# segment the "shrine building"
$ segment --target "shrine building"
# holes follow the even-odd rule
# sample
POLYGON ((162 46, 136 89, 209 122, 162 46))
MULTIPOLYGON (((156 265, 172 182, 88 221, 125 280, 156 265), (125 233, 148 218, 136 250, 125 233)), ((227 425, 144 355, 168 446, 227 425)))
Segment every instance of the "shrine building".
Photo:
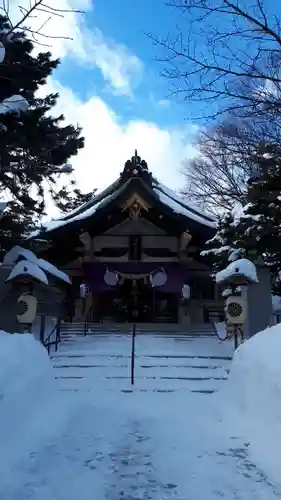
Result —
POLYGON ((168 323, 177 325, 181 328, 190 324, 200 324, 208 322, 222 311, 222 303, 212 279, 210 261, 200 255, 206 241, 214 236, 216 225, 215 219, 159 182, 148 169, 147 163, 136 154, 126 163, 118 179, 103 191, 64 217, 45 224, 39 232, 39 238, 48 241, 42 256, 61 268, 71 277, 73 286, 66 292, 64 318, 80 322, 86 315, 93 322, 123 323, 135 321, 142 323, 168 323), (88 289, 87 298, 81 301, 81 285, 88 289))

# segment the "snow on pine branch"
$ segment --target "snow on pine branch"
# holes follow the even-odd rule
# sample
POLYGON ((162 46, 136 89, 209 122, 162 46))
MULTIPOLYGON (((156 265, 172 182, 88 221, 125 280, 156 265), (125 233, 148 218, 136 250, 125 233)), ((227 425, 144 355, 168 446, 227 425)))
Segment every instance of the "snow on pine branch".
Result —
POLYGON ((27 100, 23 97, 19 95, 14 95, 12 96, 7 98, 3 100, 0 104, 0 114, 14 113, 18 113, 27 111, 29 106, 27 100))
POLYGON ((223 246, 218 248, 214 248, 201 251, 201 256, 205 256, 213 254, 214 255, 220 255, 220 254, 231 250, 231 248, 229 245, 225 245, 223 246))
MULTIPOLYGON (((13 95, 3 100, 0 104, 0 115, 1 115, 14 112, 12 113, 17 113, 24 112, 28 110, 29 105, 26 99, 23 97, 19 95, 13 95)), ((4 44, 0 41, 0 64, 4 62, 5 57, 5 53, 6 53, 4 44)), ((2 130, 4 130, 4 127, 1 127, 2 130)))

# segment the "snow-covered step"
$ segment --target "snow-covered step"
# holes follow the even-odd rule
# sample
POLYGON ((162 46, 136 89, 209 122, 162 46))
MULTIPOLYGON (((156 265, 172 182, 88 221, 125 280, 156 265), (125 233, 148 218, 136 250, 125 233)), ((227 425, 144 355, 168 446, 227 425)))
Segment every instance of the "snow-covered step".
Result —
MULTIPOLYGON (((213 325, 210 323, 204 323, 202 324, 198 324, 190 325, 186 331, 182 330, 179 325, 159 325, 155 324, 147 325, 137 325, 136 330, 139 335, 157 335, 168 336, 181 335, 210 336, 208 335, 215 336, 215 331, 213 325)), ((118 334, 128 334, 132 333, 132 325, 128 324, 108 324, 88 323, 86 335, 91 335, 118 334)), ((66 336, 72 334, 84 336, 85 332, 85 322, 76 322, 70 323, 64 322, 61 327, 61 332, 62 336, 66 336)))
MULTIPOLYGON (((184 391, 208 394, 218 390, 222 383, 226 380, 231 359, 232 349, 230 345, 220 344, 216 338, 195 338, 191 336, 172 336, 153 334, 155 335, 137 335, 135 349, 135 384, 133 389, 145 392, 171 392, 184 391)), ((132 389, 130 380, 132 339, 130 334, 118 334, 114 333, 85 337, 72 335, 61 344, 58 352, 54 353, 52 357, 56 380, 61 390, 66 391, 96 392, 102 388, 103 391, 115 391, 130 392, 132 389)))

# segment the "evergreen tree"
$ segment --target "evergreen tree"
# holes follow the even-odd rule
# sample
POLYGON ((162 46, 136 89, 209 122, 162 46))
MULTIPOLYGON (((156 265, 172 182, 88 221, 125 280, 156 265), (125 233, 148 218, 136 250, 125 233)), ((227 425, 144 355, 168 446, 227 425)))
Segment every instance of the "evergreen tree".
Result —
POLYGON ((35 222, 39 215, 43 215, 45 208, 45 191, 44 186, 49 185, 52 196, 56 198, 56 180, 61 174, 70 171, 65 168, 65 164, 72 155, 76 155, 79 149, 83 147, 85 141, 81 136, 81 129, 77 126, 65 124, 63 115, 54 118, 51 114, 52 109, 55 105, 59 94, 50 94, 43 98, 37 98, 36 93, 40 86, 46 83, 47 78, 58 65, 60 61, 52 59, 49 52, 33 55, 33 43, 26 37, 23 31, 16 31, 10 32, 11 27, 7 18, 0 16, 0 41, 5 50, 3 61, 0 65, 0 188, 5 197, 13 201, 10 211, 10 216, 4 218, 1 222, 1 230, 13 235, 11 229, 18 219, 18 231, 22 225, 22 214, 28 214, 35 222), (19 98, 19 103, 12 102, 14 97, 19 98), (28 107, 21 105, 21 98, 23 103, 28 103, 28 107))
POLYGON ((202 251, 201 255, 209 256, 212 262, 214 274, 226 267, 231 262, 243 256, 245 252, 243 247, 238 245, 237 236, 237 223, 233 211, 228 211, 219 218, 217 231, 214 237, 210 240, 206 242, 206 250, 202 251))
POLYGON ((256 154, 256 173, 248 182, 248 203, 243 208, 239 217, 235 220, 231 212, 227 213, 220 219, 217 232, 214 238, 207 243, 207 250, 202 253, 212 256, 215 272, 223 268, 231 261, 245 256, 250 259, 261 256, 266 264, 271 267, 274 282, 279 288, 279 275, 281 268, 281 149, 275 145, 263 145, 262 149, 256 154))
MULTIPOLYGON (((29 210, 26 210, 16 202, 10 202, 5 212, 5 215, 3 219, 0 223, 0 262, 1 262, 6 252, 15 245, 23 245, 23 239, 29 236, 30 232, 39 224, 39 216, 37 216, 29 210)), ((27 240, 24 245, 25 247, 29 248, 32 244, 31 240, 27 240)))
POLYGON ((55 196, 56 205, 60 210, 61 212, 66 214, 69 212, 74 210, 83 204, 86 203, 92 199, 95 193, 95 190, 88 193, 82 193, 78 188, 74 188, 70 193, 67 188, 68 187, 63 187, 55 196))
POLYGON ((265 147, 265 152, 257 159, 257 173, 255 177, 249 180, 248 197, 249 202, 244 209, 237 229, 238 233, 237 244, 241 244, 248 251, 255 251, 257 255, 263 256, 265 263, 271 267, 273 272, 281 270, 281 149, 277 146, 271 145, 265 147))

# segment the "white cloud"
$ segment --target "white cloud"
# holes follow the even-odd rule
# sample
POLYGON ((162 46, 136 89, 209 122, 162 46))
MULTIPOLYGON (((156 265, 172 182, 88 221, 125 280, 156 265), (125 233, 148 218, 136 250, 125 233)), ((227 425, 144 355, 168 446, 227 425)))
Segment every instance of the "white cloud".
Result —
POLYGON ((44 95, 48 92, 59 92, 60 96, 57 108, 51 112, 63 113, 67 121, 74 124, 78 123, 83 129, 83 134, 85 138, 85 148, 75 157, 71 161, 75 169, 75 176, 81 189, 85 192, 95 188, 102 189, 115 180, 123 169, 125 161, 132 157, 136 148, 141 157, 147 161, 149 168, 157 178, 173 189, 179 189, 184 184, 184 179, 180 172, 182 161, 186 158, 192 156, 196 153, 190 143, 191 136, 194 131, 192 127, 185 126, 180 129, 174 129, 168 130, 148 121, 132 120, 124 124, 120 124, 115 113, 100 97, 94 96, 83 102, 71 90, 64 87, 58 82, 50 80, 46 86, 41 89, 40 93, 44 95))
POLYGON ((105 80, 110 83, 110 85, 116 94, 130 95, 135 82, 139 80, 142 73, 143 66, 139 58, 129 52, 127 47, 105 39, 101 32, 97 29, 92 31, 88 30, 88 37, 84 29, 84 46, 79 48, 84 51, 81 54, 81 60, 91 66, 95 64, 101 71, 105 80))
MULTIPOLYGON (((37 36, 38 41, 47 45, 54 57, 62 58, 66 56, 71 56, 81 63, 91 67, 98 67, 104 79, 113 91, 121 95, 130 95, 134 85, 142 73, 142 64, 139 58, 130 52, 128 48, 109 39, 95 26, 90 28, 86 26, 85 15, 81 12, 74 12, 80 10, 86 13, 93 10, 93 2, 88 0, 56 0, 47 0, 43 3, 51 7, 67 11, 62 16, 54 15, 50 17, 45 8, 39 9, 25 22, 26 26, 36 31, 48 20, 41 31, 44 36, 37 36)), ((22 15, 18 7, 18 0, 10 0, 10 17, 16 22, 22 15)), ((21 0, 21 6, 28 8, 31 0, 21 0)), ((38 50, 45 49, 40 45, 36 45, 38 50)))

